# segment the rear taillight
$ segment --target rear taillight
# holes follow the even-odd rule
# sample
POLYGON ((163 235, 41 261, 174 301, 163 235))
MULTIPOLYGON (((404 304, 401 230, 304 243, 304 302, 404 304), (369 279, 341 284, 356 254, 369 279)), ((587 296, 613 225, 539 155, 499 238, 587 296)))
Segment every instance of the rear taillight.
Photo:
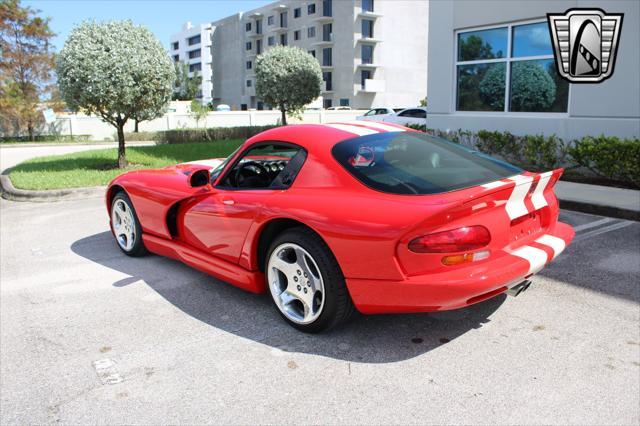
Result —
POLYGON ((449 253, 466 252, 487 246, 491 242, 491 237, 488 229, 483 226, 477 225, 430 234, 413 239, 408 246, 411 251, 418 253, 449 253))

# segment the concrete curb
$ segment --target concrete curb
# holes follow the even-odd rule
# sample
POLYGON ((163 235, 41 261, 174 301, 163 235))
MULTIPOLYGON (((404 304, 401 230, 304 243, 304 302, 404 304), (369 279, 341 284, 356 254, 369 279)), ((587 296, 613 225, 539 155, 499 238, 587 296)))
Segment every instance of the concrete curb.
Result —
POLYGON ((94 187, 76 188, 53 190, 27 190, 15 188, 8 174, 11 169, 7 169, 0 176, 0 187, 3 198, 14 201, 43 202, 100 197, 104 196, 106 190, 105 186, 94 187))
POLYGON ((559 199, 560 208, 563 209, 598 215, 634 221, 640 221, 640 212, 632 210, 609 206, 594 204, 572 200, 567 200, 559 199))

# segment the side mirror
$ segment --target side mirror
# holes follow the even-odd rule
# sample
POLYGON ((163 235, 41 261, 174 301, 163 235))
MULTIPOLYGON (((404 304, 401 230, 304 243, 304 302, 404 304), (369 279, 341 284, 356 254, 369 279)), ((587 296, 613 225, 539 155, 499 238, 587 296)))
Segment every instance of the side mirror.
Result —
POLYGON ((199 169, 190 174, 189 183, 191 187, 198 187, 205 186, 210 183, 210 173, 208 169, 199 169))

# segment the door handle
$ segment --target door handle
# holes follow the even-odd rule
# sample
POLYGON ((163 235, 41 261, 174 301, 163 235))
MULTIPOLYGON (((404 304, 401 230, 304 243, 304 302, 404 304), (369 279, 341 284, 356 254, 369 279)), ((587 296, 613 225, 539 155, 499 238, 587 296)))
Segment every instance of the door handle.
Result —
POLYGON ((222 203, 226 205, 234 205, 235 203, 236 202, 232 199, 230 198, 226 198, 222 200, 222 203))

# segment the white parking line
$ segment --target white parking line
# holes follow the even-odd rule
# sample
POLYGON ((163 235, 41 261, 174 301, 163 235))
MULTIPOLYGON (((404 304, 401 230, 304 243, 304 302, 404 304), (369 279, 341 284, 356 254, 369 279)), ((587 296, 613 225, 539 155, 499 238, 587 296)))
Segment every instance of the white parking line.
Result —
POLYGON ((609 232, 624 228, 631 225, 635 223, 631 221, 621 221, 623 222, 618 222, 608 226, 590 231, 579 235, 574 238, 574 242, 578 242, 589 238, 609 232))
POLYGON ((577 226, 574 227, 574 231, 577 233, 584 230, 588 229, 607 223, 611 222, 615 219, 609 218, 604 218, 599 220, 591 222, 577 226))

